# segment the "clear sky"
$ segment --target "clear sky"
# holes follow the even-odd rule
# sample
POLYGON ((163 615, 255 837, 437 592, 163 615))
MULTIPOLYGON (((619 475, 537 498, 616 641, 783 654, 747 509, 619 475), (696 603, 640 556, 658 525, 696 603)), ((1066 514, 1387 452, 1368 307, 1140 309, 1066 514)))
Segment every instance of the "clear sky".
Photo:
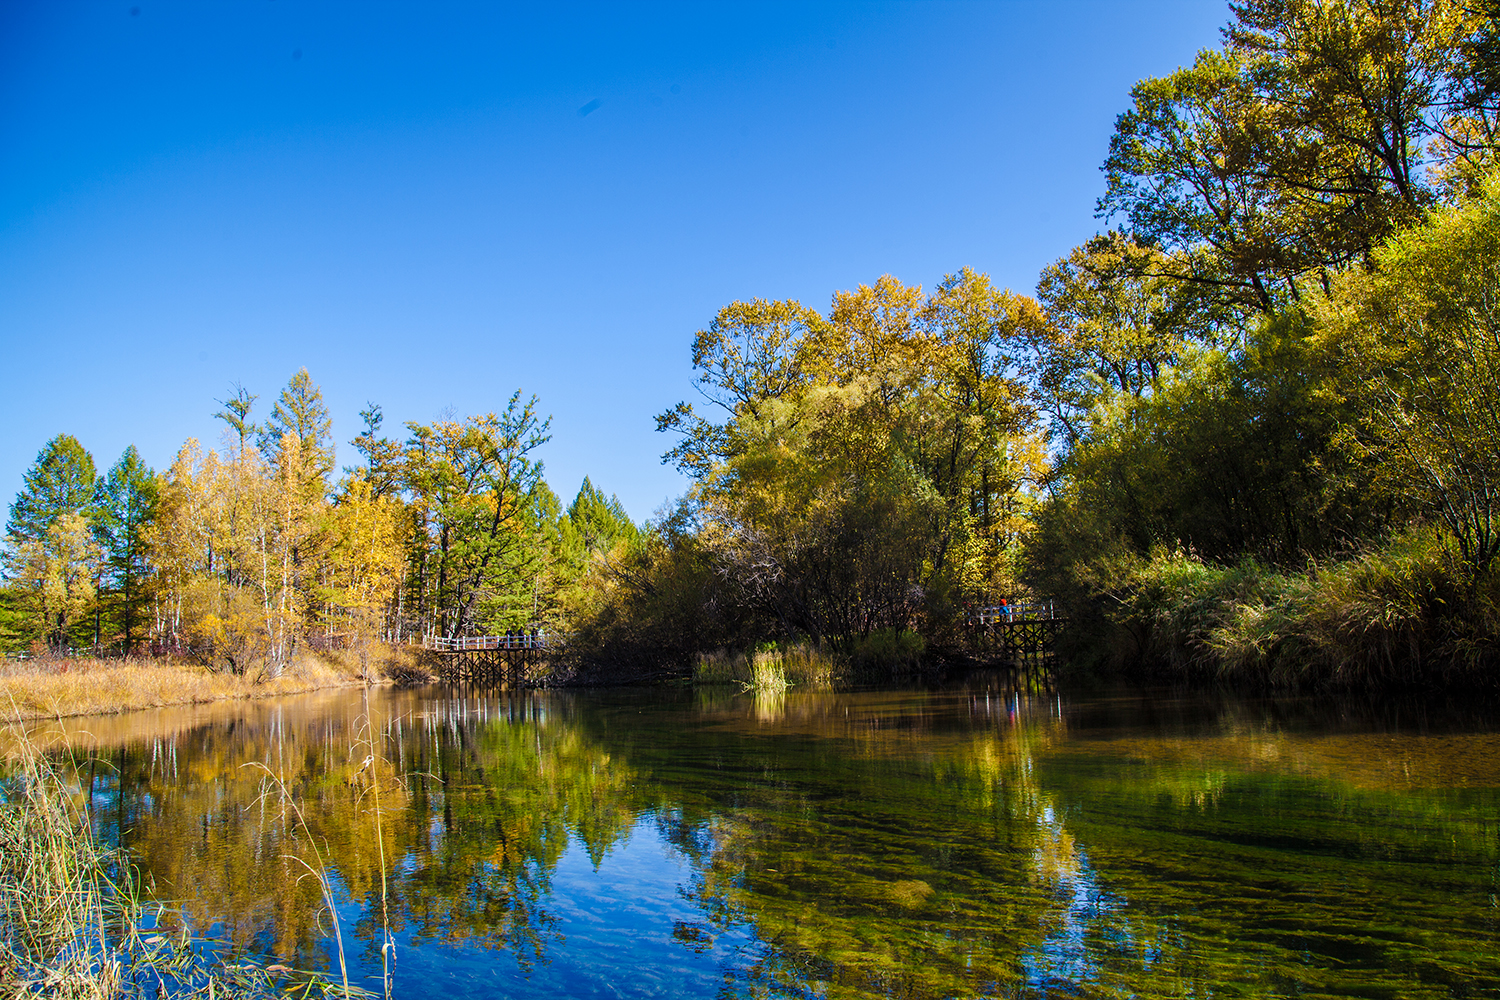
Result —
POLYGON ((566 503, 586 473, 642 520, 686 484, 658 459, 670 442, 654 432, 654 414, 691 395, 690 338, 730 300, 792 297, 825 310, 832 292, 889 274, 926 286, 967 265, 1016 290, 1032 290, 1039 270, 1102 227, 1093 216, 1109 134, 1135 80, 1169 72, 1216 42, 1228 8, 1217 0, 867 4, 516 5, 480 4, 6 0, 0 15, 0 502, 9 503, 42 443, 63 431, 77 436, 105 470, 132 441, 153 467, 164 468, 187 436, 216 444, 223 428, 211 415, 236 381, 260 395, 259 417, 296 368, 307 366, 330 406, 342 465, 367 400, 383 405, 392 435, 407 421, 499 410, 515 388, 538 395, 555 435, 543 451, 549 481, 566 503))

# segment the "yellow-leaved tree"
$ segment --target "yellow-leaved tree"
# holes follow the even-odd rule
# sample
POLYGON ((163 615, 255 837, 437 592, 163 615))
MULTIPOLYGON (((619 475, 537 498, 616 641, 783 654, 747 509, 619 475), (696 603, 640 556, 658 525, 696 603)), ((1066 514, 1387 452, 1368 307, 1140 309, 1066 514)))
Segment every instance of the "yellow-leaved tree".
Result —
POLYGON ((103 562, 103 554, 85 517, 77 513, 65 513, 53 520, 40 537, 15 544, 7 553, 7 574, 19 587, 27 606, 26 621, 32 630, 31 641, 54 650, 67 649, 69 628, 90 612, 96 599, 96 580, 103 562))

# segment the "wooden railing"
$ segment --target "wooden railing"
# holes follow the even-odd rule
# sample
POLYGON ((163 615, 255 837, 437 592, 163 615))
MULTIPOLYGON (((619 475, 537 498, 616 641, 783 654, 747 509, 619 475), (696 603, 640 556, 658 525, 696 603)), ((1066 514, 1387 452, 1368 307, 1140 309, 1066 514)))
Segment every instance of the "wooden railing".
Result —
POLYGON ((451 637, 437 636, 423 636, 419 642, 423 648, 440 652, 455 652, 493 650, 554 650, 562 645, 562 636, 539 631, 524 633, 515 633, 504 635, 451 637))

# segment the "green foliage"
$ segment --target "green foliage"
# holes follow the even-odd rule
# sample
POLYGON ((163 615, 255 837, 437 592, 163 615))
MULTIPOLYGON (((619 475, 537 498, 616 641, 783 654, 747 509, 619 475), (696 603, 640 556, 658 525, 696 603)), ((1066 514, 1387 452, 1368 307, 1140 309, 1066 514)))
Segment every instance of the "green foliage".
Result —
POLYGON ((725 415, 711 423, 685 403, 661 415, 658 426, 684 435, 666 457, 695 479, 691 502, 701 550, 758 636, 804 635, 847 653, 875 629, 950 628, 965 594, 1005 588, 1041 459, 1040 434, 1018 378, 1027 340, 1043 323, 1035 302, 994 287, 987 277, 966 269, 945 278, 929 296, 886 275, 873 285, 837 294, 826 317, 791 302, 733 303, 695 340, 694 359, 705 394, 725 415))
POLYGON ((1130 231, 1093 240, 1047 271, 1038 290, 1050 320, 1037 339, 1033 390, 1062 445, 1025 559, 1030 583, 1065 600, 1076 623, 1072 637, 1080 657, 1157 665, 1179 676, 1228 676, 1281 684, 1323 679, 1400 683, 1421 674, 1481 680, 1497 634, 1488 592, 1500 535, 1495 519, 1500 478, 1500 329, 1493 306, 1500 283, 1500 186, 1491 178, 1495 132, 1494 11, 1447 0, 1318 3, 1248 0, 1235 4, 1222 49, 1202 53, 1192 66, 1138 85, 1113 137, 1100 213, 1127 217, 1130 231))
POLYGON ((1376 272, 1346 276, 1321 310, 1325 340, 1343 356, 1350 369, 1350 393, 1360 404, 1359 420, 1352 422, 1345 440, 1353 453, 1378 465, 1390 488, 1414 498, 1423 513, 1450 531, 1465 558, 1482 573, 1500 552, 1500 339, 1500 178, 1490 177, 1474 200, 1434 213, 1425 224, 1392 237, 1376 255, 1376 272))
POLYGON ((93 500, 96 474, 92 457, 73 436, 61 434, 46 444, 24 477, 23 487, 10 509, 6 533, 13 542, 33 542, 42 539, 55 520, 65 515, 84 513, 93 500))
MULTIPOLYGON (((1339 386, 1340 375, 1304 314, 1294 311, 1267 317, 1254 327, 1239 350, 1198 349, 1162 375, 1151 394, 1108 392, 1096 403, 1082 437, 1057 465, 1055 492, 1040 520, 1032 567, 1053 578, 1043 564, 1088 557, 1081 549, 1122 546, 1139 554, 1161 544, 1190 548, 1213 560, 1233 559, 1246 552, 1280 563, 1338 549, 1352 539, 1381 531, 1401 505, 1400 498, 1370 488, 1375 474, 1367 462, 1336 446, 1336 438, 1354 411, 1339 386)), ((1060 581, 1049 577, 1044 589, 1057 590, 1060 581)))
POLYGON ((642 531, 630 519, 616 495, 606 497, 586 476, 576 496, 567 508, 565 522, 580 555, 607 555, 620 545, 637 543, 642 537, 642 531))
POLYGON ((624 681, 688 675, 697 654, 705 649, 742 645, 746 641, 747 619, 744 603, 733 582, 717 571, 714 559, 693 525, 691 511, 680 507, 650 525, 632 544, 616 546, 608 559, 595 559, 567 595, 567 617, 573 627, 567 656, 574 677, 581 680, 624 681))
MULTIPOLYGON (((331 418, 318 386, 312 382, 306 367, 297 370, 279 396, 265 425, 258 431, 260 448, 267 461, 272 463, 283 446, 282 439, 287 436, 295 438, 300 445, 298 476, 302 482, 327 488, 327 478, 334 466, 334 452, 331 434, 331 418)), ((237 399, 243 404, 246 415, 255 397, 246 395, 242 389, 237 399)))
POLYGON ((1145 558, 1126 556, 1092 566, 1091 593, 1108 606, 1107 623, 1096 623, 1090 635, 1074 637, 1080 659, 1113 660, 1115 665, 1179 679, 1216 680, 1289 688, 1323 684, 1373 686, 1418 685, 1436 680, 1469 686, 1489 684, 1500 617, 1496 577, 1487 574, 1476 588, 1453 547, 1436 531, 1419 529, 1347 558, 1311 562, 1298 571, 1278 570, 1248 557, 1230 565, 1216 565, 1182 550, 1159 549, 1145 558))
POLYGON ((262 431, 248 418, 258 396, 252 394, 239 383, 235 383, 232 387, 234 391, 227 400, 218 401, 224 409, 214 414, 215 418, 224 421, 233 434, 238 455, 244 453, 251 438, 259 436, 262 431))
POLYGON ((142 636, 150 595, 146 585, 151 569, 148 554, 147 532, 154 519, 160 483, 158 477, 141 460, 135 447, 131 444, 97 486, 94 504, 95 511, 94 532, 104 552, 107 566, 109 635, 119 634, 120 648, 127 653, 142 636))
MULTIPOLYGON (((1457 125, 1471 118, 1474 103, 1451 100, 1469 74, 1461 43, 1481 27, 1473 8, 1451 0, 1401 0, 1395 3, 1246 0, 1235 5, 1222 50, 1203 52, 1192 66, 1136 85, 1131 109, 1119 117, 1105 166, 1109 189, 1099 205, 1101 214, 1126 216, 1136 235, 1174 255, 1169 271, 1181 280, 1210 288, 1241 309, 1268 311, 1296 300, 1309 284, 1352 262, 1366 261, 1377 243, 1402 225, 1414 223, 1436 195, 1422 168, 1430 139, 1469 132, 1457 125)), ((1457 145, 1439 151, 1462 156, 1457 145)))
POLYGON ((423 631, 449 636, 473 635, 477 626, 501 627, 531 620, 531 610, 516 587, 529 592, 539 570, 540 550, 531 542, 539 526, 539 504, 549 500, 555 518, 555 498, 542 482, 542 465, 532 455, 548 438, 549 419, 537 416, 535 397, 523 402, 516 391, 503 412, 472 417, 462 422, 445 420, 429 425, 407 423, 410 434, 402 469, 402 484, 411 504, 417 530, 412 537, 414 616, 423 631))

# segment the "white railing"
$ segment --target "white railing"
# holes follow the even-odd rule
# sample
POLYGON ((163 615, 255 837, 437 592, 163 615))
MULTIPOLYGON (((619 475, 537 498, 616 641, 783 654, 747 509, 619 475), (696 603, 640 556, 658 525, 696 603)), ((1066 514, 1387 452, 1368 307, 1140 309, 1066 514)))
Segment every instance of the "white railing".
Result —
POLYGON ((551 650, 561 647, 562 637, 542 631, 523 633, 514 633, 505 635, 448 637, 434 635, 421 637, 420 644, 423 648, 441 652, 479 651, 486 650, 551 650))
POLYGON ((976 609, 970 611, 968 617, 970 623, 979 625, 1006 624, 1021 621, 1053 620, 1057 618, 1054 602, 1051 598, 1021 602, 1005 602, 976 609))

